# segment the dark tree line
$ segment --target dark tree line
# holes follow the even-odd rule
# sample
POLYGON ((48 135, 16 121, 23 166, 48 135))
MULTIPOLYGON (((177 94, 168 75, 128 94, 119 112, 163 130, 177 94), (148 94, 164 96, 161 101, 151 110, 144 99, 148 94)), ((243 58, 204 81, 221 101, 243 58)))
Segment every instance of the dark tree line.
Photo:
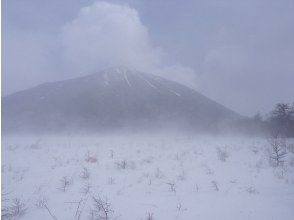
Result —
POLYGON ((278 103, 273 110, 264 117, 259 113, 251 118, 247 118, 242 120, 237 123, 237 126, 242 133, 246 133, 250 135, 255 135, 259 136, 261 135, 265 135, 277 138, 278 137, 294 137, 294 102, 292 106, 286 103, 278 103))
POLYGON ((294 102, 292 106, 288 105, 290 104, 283 103, 279 103, 279 105, 278 103, 273 111, 272 111, 267 119, 267 123, 269 124, 270 132, 271 132, 273 136, 277 137, 278 136, 290 137, 294 137, 294 102))

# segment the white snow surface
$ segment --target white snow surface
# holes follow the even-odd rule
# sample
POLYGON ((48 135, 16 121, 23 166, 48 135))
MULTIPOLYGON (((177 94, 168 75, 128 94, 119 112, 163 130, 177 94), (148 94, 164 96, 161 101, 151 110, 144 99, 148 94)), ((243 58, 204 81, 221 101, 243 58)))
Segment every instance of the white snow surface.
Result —
POLYGON ((126 82, 130 88, 131 87, 132 87, 130 82, 127 76, 127 73, 128 69, 123 67, 118 67, 120 68, 116 68, 116 72, 118 73, 122 73, 126 82))
POLYGON ((170 90, 169 91, 174 94, 175 94, 175 95, 180 97, 181 95, 178 93, 174 91, 170 90))
MULTIPOLYGON (((154 220, 170 220, 174 219, 193 220, 197 219, 240 220, 244 219, 269 220, 294 220, 294 151, 288 151, 284 165, 279 167, 272 166, 269 161, 269 145, 265 139, 241 138, 174 136, 134 136, 60 137, 15 137, 11 136, 2 138, 2 208, 11 206, 14 198, 18 198, 25 204, 26 212, 21 218, 29 220, 52 219, 47 209, 36 205, 43 200, 52 214, 57 220, 78 219, 77 213, 81 214, 79 219, 91 219, 91 212, 95 211, 93 197, 108 201, 112 211, 109 219, 132 220, 148 220, 148 215, 152 215, 154 220), (64 176, 71 181, 65 191, 61 190, 61 180, 64 176), (89 178, 83 178, 82 174, 85 167, 89 172, 89 178), (220 151, 226 154, 225 160, 218 155, 220 151), (84 192, 87 185, 91 186, 89 193, 84 192)), ((288 140, 288 144, 293 144, 293 140, 288 140)))
POLYGON ((146 79, 142 76, 140 75, 138 75, 141 79, 145 81, 149 86, 155 89, 157 89, 157 87, 151 83, 146 79))

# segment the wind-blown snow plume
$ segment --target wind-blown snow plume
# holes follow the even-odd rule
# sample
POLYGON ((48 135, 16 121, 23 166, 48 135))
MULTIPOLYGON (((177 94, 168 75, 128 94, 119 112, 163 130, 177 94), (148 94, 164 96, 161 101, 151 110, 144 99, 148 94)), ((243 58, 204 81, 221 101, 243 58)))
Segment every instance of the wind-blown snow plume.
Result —
POLYGON ((92 5, 81 9, 78 15, 74 20, 67 24, 62 29, 62 42, 64 47, 62 53, 65 67, 68 73, 78 75, 82 75, 97 71, 109 67, 119 65, 126 66, 153 73, 162 75, 168 78, 173 79, 192 86, 191 81, 193 70, 187 67, 184 67, 179 64, 173 65, 169 65, 164 62, 166 55, 162 49, 152 45, 147 27, 143 25, 136 10, 127 6, 102 2, 97 2, 92 5))

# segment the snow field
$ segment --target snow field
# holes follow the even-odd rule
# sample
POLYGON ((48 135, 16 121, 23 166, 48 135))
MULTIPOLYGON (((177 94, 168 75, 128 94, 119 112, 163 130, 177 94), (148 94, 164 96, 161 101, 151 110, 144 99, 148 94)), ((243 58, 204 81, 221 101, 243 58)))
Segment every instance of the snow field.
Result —
MULTIPOLYGON (((2 138, 2 209, 13 207, 16 198, 24 204, 24 213, 19 215, 20 219, 36 220, 41 219, 106 219, 103 212, 95 204, 95 198, 108 207, 108 219, 134 220, 161 219, 182 219, 186 220, 205 219, 255 219, 262 220, 274 219, 293 220, 294 214, 294 151, 288 149, 283 166, 275 167, 270 161, 270 146, 265 139, 242 138, 169 136, 160 136, 145 137, 141 136, 83 137, 11 137, 2 138)), ((293 140, 287 140, 289 147, 293 145, 293 140)))

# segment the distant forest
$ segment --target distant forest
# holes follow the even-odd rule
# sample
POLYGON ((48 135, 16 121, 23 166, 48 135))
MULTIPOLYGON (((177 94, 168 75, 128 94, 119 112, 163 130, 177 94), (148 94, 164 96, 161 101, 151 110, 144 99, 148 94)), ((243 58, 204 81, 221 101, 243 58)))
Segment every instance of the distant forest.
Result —
POLYGON ((244 119, 238 122, 239 128, 244 132, 251 135, 258 135, 262 134, 265 135, 269 135, 274 138, 281 137, 294 137, 294 102, 291 107, 291 105, 287 103, 278 103, 273 110, 268 113, 268 114, 264 116, 258 113, 251 118, 244 119))

